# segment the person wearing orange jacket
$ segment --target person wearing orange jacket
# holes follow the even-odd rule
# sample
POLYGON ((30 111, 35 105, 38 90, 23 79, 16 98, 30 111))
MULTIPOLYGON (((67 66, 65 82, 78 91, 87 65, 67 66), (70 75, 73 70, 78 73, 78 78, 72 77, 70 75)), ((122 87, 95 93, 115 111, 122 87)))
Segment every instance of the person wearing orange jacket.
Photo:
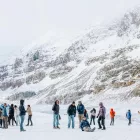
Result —
POLYGON ((110 125, 114 125, 114 122, 115 112, 111 107, 110 113, 111 121, 110 125))

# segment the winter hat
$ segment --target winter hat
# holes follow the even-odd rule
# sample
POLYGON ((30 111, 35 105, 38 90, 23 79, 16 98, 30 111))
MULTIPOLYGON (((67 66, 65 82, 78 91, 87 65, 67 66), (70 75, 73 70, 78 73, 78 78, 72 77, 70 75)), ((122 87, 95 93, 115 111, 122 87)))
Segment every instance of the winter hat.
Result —
POLYGON ((78 104, 82 104, 82 102, 80 101, 78 101, 78 104))
POLYGON ((73 104, 75 104, 74 100, 72 103, 73 104))
POLYGON ((102 108, 103 104, 102 101, 101 103, 100 101, 99 106, 101 106, 102 108))

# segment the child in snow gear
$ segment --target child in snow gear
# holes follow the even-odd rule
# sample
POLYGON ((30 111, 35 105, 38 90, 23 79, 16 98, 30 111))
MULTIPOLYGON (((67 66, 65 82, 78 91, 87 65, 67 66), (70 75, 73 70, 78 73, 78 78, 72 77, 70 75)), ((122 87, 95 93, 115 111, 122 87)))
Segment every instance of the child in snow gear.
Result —
POLYGON ((3 110, 3 115, 2 113, 3 117, 3 127, 4 129, 8 129, 8 116, 7 105, 8 104, 4 103, 3 110))
POLYGON ((24 100, 20 100, 19 112, 20 120, 20 130, 21 132, 26 131, 23 127, 24 122, 25 118, 26 111, 24 105, 24 100))
POLYGON ((27 106, 27 111, 26 111, 28 114, 28 124, 25 126, 29 126, 29 124, 30 122, 32 127, 33 126, 32 119, 32 113, 30 105, 27 106))
POLYGON ((81 122, 84 116, 84 112, 85 108, 81 101, 79 101, 78 104, 77 108, 79 121, 79 128, 81 123, 81 122))
POLYGON ((84 111, 84 118, 85 116, 88 121, 89 118, 88 113, 86 109, 84 111))
POLYGON ((97 115, 98 121, 99 129, 105 130, 106 129, 105 124, 105 118, 106 110, 102 102, 100 102, 99 105, 100 109, 99 110, 98 117, 97 115), (101 127, 101 125, 102 125, 102 126, 101 127))
POLYGON ((68 108, 67 112, 68 116, 68 128, 70 128, 71 124, 72 121, 72 127, 74 130, 75 124, 75 123, 74 119, 76 115, 76 109, 75 102, 73 102, 68 108))
POLYGON ((12 125, 14 125, 14 121, 17 126, 17 123, 14 116, 14 105, 12 103, 9 109, 9 116, 8 121, 10 126, 11 119, 12 121, 12 125))
POLYGON ((15 104, 14 109, 14 115, 16 122, 17 126, 19 122, 19 110, 15 104))
POLYGON ((96 109, 94 108, 90 111, 91 115, 90 120, 90 126, 92 124, 92 120, 94 125, 95 125, 95 121, 96 113, 96 109))
POLYGON ((131 125, 131 116, 132 118, 131 111, 129 109, 128 112, 126 114, 126 118, 127 118, 129 122, 128 121, 128 125, 131 125))
POLYGON ((2 120, 3 118, 2 113, 2 109, 0 107, 0 128, 2 128, 2 120))
POLYGON ((60 117, 59 112, 59 102, 60 101, 56 100, 52 108, 53 112, 53 125, 54 129, 60 129, 59 124, 59 115, 60 117))
POLYGON ((94 132, 95 128, 91 129, 89 122, 87 121, 86 117, 83 117, 83 119, 80 125, 81 130, 87 132, 94 132))
POLYGON ((111 121, 110 125, 114 125, 114 122, 115 112, 111 107, 110 113, 111 121))

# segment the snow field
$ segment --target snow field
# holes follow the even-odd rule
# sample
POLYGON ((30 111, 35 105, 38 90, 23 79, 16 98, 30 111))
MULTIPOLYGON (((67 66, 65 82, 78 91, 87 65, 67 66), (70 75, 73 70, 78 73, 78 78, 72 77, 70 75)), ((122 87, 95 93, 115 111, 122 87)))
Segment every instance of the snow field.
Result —
MULTIPOLYGON (((33 118, 34 126, 30 127, 32 126, 26 127, 25 125, 26 132, 20 132, 19 127, 20 126, 13 126, 15 127, 10 126, 7 130, 0 129, 0 140, 19 140, 17 139, 24 140, 47 140, 45 139, 54 140, 86 140, 84 139, 91 140, 139 140, 140 138, 139 132, 140 124, 140 115, 135 112, 138 110, 138 105, 132 105, 132 125, 130 126, 127 125, 128 121, 125 117, 125 111, 127 107, 124 105, 125 106, 119 105, 123 108, 117 108, 120 106, 118 105, 114 105, 116 110, 115 126, 110 126, 110 120, 109 115, 108 116, 109 110, 107 108, 106 128, 108 128, 104 131, 102 130, 98 130, 97 119, 96 120, 96 128, 95 132, 82 132, 78 127, 78 117, 76 116, 75 120, 76 124, 75 129, 68 129, 67 127, 68 119, 66 113, 67 106, 61 106, 61 112, 60 112, 62 120, 60 120, 60 124, 61 129, 59 130, 54 130, 52 124, 53 119, 52 112, 50 106, 42 105, 38 106, 33 106, 33 118)), ((27 123, 27 117, 26 115, 25 124, 27 123)), ((94 127, 93 124, 92 127, 94 127)))

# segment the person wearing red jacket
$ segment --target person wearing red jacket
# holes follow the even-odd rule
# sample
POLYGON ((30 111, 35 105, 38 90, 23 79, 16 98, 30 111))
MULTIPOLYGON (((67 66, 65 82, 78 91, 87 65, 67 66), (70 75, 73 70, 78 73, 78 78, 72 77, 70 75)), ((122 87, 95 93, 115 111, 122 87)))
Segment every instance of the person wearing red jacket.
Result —
POLYGON ((114 125, 114 123, 115 111, 114 112, 113 108, 111 108, 110 113, 111 121, 110 125, 114 125))

